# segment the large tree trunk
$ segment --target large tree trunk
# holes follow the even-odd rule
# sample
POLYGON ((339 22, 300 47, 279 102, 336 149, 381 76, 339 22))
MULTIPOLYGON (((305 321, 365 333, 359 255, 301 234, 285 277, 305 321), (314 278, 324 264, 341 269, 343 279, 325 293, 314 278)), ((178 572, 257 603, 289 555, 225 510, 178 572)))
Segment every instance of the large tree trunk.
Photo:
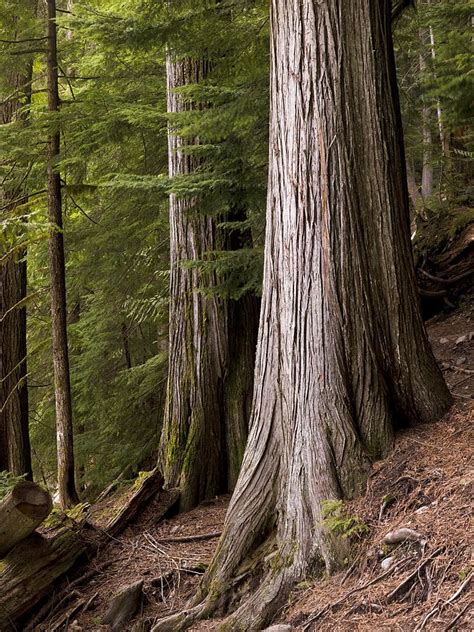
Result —
MULTIPOLYGON (((49 220, 52 225, 49 242, 49 262, 51 285, 52 340, 56 413, 57 439, 58 481, 59 502, 63 508, 73 505, 78 501, 75 483, 72 410, 68 349, 65 268, 61 189, 60 175, 55 164, 58 159, 60 151, 60 135, 59 130, 52 130, 49 138, 48 161, 48 204, 49 220)), ((58 113, 60 105, 58 86, 56 8, 55 0, 48 0, 48 55, 47 64, 48 86, 48 110, 52 113, 58 113)))
POLYGON ((324 527, 322 504, 329 499, 348 498, 362 491, 371 462, 389 452, 395 430, 403 425, 436 420, 450 407, 451 399, 429 345, 420 314, 409 236, 408 195, 391 33, 390 0, 362 0, 342 5, 334 0, 315 3, 309 0, 273 0, 270 159, 264 280, 250 433, 239 478, 227 515, 221 540, 192 610, 157 623, 155 630, 178 629, 217 610, 235 606, 243 592, 241 563, 252 554, 260 563, 260 587, 247 588, 247 598, 226 622, 226 629, 259 630, 281 605, 292 585, 319 567, 335 568, 347 552, 345 543, 324 527))
MULTIPOLYGON (((28 479, 32 478, 31 454, 29 434, 27 375, 26 312, 24 301, 26 297, 27 283, 26 249, 21 249, 7 258, 0 268, 0 456, 0 470, 8 470, 17 475, 26 475, 28 479)), ((7 124, 16 120, 27 121, 28 111, 24 107, 30 104, 31 96, 32 59, 26 59, 18 69, 6 73, 9 97, 0 105, 0 124, 7 124)), ((4 180, 0 195, 1 205, 5 207, 5 213, 14 212, 16 205, 15 201, 21 197, 24 203, 27 199, 15 184, 9 189, 8 182, 4 180), (12 204, 8 206, 10 199, 12 204)), ((21 4, 21 9, 29 17, 33 17, 36 1, 24 0, 21 4)), ((17 16, 11 16, 12 31, 15 31, 17 16)))
MULTIPOLYGON (((248 351, 257 321, 247 322, 245 330, 235 331, 233 326, 238 310, 246 308, 241 304, 236 305, 206 290, 218 286, 217 274, 194 267, 183 267, 184 263, 202 259, 206 252, 218 249, 224 243, 214 218, 204 213, 199 197, 179 197, 172 193, 170 197, 170 252, 171 262, 169 338, 170 342, 167 400, 160 449, 160 466, 170 487, 179 486, 181 491, 181 509, 188 509, 204 499, 228 489, 228 481, 235 481, 245 444, 248 408, 244 403, 252 389, 254 347, 248 351), (240 377, 230 368, 229 337, 237 337, 242 347, 240 377)), ((178 113, 194 107, 176 92, 176 88, 201 81, 207 75, 207 63, 202 60, 175 60, 169 57, 167 61, 168 112, 178 113)), ((192 142, 171 131, 169 135, 169 172, 171 177, 191 174, 199 168, 200 160, 185 150, 192 142)))

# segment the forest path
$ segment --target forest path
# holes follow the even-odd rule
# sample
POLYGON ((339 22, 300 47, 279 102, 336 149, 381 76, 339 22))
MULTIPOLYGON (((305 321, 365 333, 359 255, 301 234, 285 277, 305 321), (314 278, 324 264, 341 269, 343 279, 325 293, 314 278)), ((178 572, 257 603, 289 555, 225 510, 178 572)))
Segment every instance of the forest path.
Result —
MULTIPOLYGON (((285 611, 280 614, 279 620, 291 625, 294 630, 333 630, 334 626, 343 631, 445 630, 458 614, 459 619, 451 629, 467 630, 472 599, 468 583, 451 603, 446 603, 471 575, 472 567, 469 531, 469 515, 474 487, 472 425, 474 413, 474 308, 468 306, 447 316, 437 316, 428 323, 430 338, 436 355, 455 398, 455 406, 442 421, 401 432, 396 448, 387 459, 375 464, 366 495, 347 504, 348 515, 357 516, 369 531, 355 546, 355 563, 346 570, 331 577, 303 583, 294 593, 285 611), (385 533, 400 527, 408 527, 422 534, 427 541, 424 554, 417 543, 404 543, 391 551, 381 542, 385 533), (395 558, 392 571, 382 578, 381 560, 389 555, 395 558), (394 599, 388 601, 386 596, 418 569, 415 575, 394 599), (434 558, 421 567, 430 555, 434 558), (423 620, 432 611, 424 625, 423 620)), ((221 530, 229 498, 225 496, 206 502, 188 513, 157 519, 169 501, 164 492, 149 504, 136 523, 131 525, 117 538, 111 539, 88 564, 71 573, 58 589, 66 592, 63 602, 52 611, 46 623, 33 629, 44 631, 67 630, 71 632, 111 630, 103 621, 113 597, 126 587, 143 580, 143 598, 134 619, 115 629, 145 632, 155 619, 183 608, 196 589, 201 574, 211 558, 221 530), (67 591, 68 583, 78 580, 75 584, 67 591)), ((192 630, 209 630, 216 626, 216 620, 198 623, 192 630)))

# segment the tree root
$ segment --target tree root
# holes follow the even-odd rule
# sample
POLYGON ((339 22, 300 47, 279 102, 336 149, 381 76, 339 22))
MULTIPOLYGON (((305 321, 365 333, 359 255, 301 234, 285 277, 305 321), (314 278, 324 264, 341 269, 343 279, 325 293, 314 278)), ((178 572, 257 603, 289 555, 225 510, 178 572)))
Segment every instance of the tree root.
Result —
POLYGON ((390 603, 399 599, 399 597, 405 593, 411 586, 413 581, 415 581, 419 576, 419 572, 436 557, 445 550, 445 547, 440 547, 436 549, 432 555, 426 558, 394 589, 387 595, 387 602, 390 603))
MULTIPOLYGON (((450 598, 443 602, 439 599, 435 606, 425 616, 422 621, 421 624, 417 627, 415 632, 421 632, 424 628, 429 619, 431 618, 443 608, 451 603, 457 599, 457 598, 471 582, 473 575, 472 571, 461 585, 453 594, 450 598)), ((463 611, 461 611, 454 620, 450 623, 446 629, 451 629, 463 613, 463 611)), ((466 607, 466 610, 469 605, 466 607)))
MULTIPOLYGON (((297 580, 292 570, 288 568, 288 571, 270 572, 253 595, 219 625, 219 629, 223 631, 235 630, 244 632, 262 629, 271 619, 279 608, 286 600, 293 586, 297 580)), ((209 617, 218 613, 224 593, 208 596, 201 602, 191 608, 158 621, 152 629, 152 632, 176 632, 188 629, 198 621, 209 617)))

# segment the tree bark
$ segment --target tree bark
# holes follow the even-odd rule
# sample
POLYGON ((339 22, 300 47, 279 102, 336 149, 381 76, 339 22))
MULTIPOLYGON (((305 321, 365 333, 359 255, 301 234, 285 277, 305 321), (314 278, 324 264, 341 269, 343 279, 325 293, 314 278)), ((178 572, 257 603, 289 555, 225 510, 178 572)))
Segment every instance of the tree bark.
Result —
MULTIPOLYGON (((10 256, 0 267, 0 470, 8 470, 19 476, 25 475, 28 479, 32 478, 31 452, 29 434, 27 375, 26 308, 23 302, 26 297, 27 283, 26 249, 22 249, 10 256)), ((18 70, 6 73, 9 93, 15 95, 0 105, 0 118, 2 125, 17 121, 27 122, 28 112, 22 109, 30 103, 31 95, 32 61, 27 59, 18 70)), ((6 206, 5 213, 11 213, 15 208, 15 200, 22 196, 23 191, 15 186, 10 190, 4 180, 0 196, 2 206, 6 206), (13 203, 7 206, 9 200, 13 203)), ((33 17, 36 1, 26 0, 22 5, 22 10, 33 17)), ((12 16, 12 31, 17 18, 12 16)))
MULTIPOLYGON (((438 96, 437 101, 437 117, 440 141, 441 145, 443 158, 449 159, 449 141, 448 137, 444 128, 443 115, 441 104, 441 101, 438 96)), ((434 32, 432 27, 430 24, 429 29, 430 44, 431 52, 431 56, 434 63, 436 59, 436 52, 434 32)))
POLYGON ((4 556, 13 546, 31 534, 49 514, 52 508, 52 501, 49 493, 32 482, 26 481, 17 484, 14 488, 0 503, 0 558, 4 556))
MULTIPOLYGON (((422 133, 423 155, 421 191, 423 200, 429 199, 433 192, 433 176, 432 153, 431 114, 429 105, 425 101, 427 100, 422 97, 422 108, 421 113, 422 133)), ((419 67, 421 76, 426 72, 426 64, 424 54, 425 37, 423 31, 420 29, 419 36, 422 48, 419 58, 419 67)))
POLYGON ((250 432, 238 482, 231 501, 219 546, 191 610, 156 623, 154 630, 177 630, 213 613, 240 606, 224 623, 225 629, 260 630, 282 604, 293 584, 319 568, 334 569, 347 553, 347 544, 324 526, 322 507, 325 500, 347 498, 362 491, 371 462, 387 454, 397 427, 438 419, 451 405, 451 398, 432 353, 420 314, 410 243, 407 183, 391 31, 390 0, 363 0, 352 3, 273 0, 270 153, 264 280, 250 432), (259 586, 242 584, 242 562, 251 557, 258 570, 259 586))
MULTIPOLYGON (((224 241, 214 218, 204 214, 201 200, 196 196, 180 197, 170 194, 170 255, 171 261, 168 387, 159 463, 169 487, 179 486, 181 491, 180 509, 189 509, 200 501, 226 490, 235 480, 245 444, 248 407, 246 402, 252 389, 253 366, 252 325, 256 331, 255 318, 240 332, 233 329, 234 319, 239 319, 238 311, 246 309, 244 303, 227 301, 211 291, 219 284, 217 274, 194 267, 184 267, 183 263, 200 260, 206 252, 217 250, 224 241), (230 340, 231 336, 240 341, 238 364, 241 370, 231 369, 230 340)), ((195 107, 180 96, 175 90, 181 86, 197 83, 207 76, 207 63, 203 60, 174 60, 170 55, 167 60, 168 112, 179 113, 195 107)), ((186 146, 198 141, 188 140, 169 130, 169 172, 171 177, 193 174, 200 167, 200 160, 186 151, 186 146)))
MULTIPOLYGON (((53 359, 55 392, 57 439, 58 491, 61 508, 66 508, 78 502, 75 480, 73 442, 73 431, 72 408, 68 351, 65 266, 61 189, 60 175, 56 165, 60 151, 60 136, 59 129, 53 129, 50 134, 48 152, 48 210, 51 227, 49 242, 49 263, 51 283, 51 304, 53 359)), ((48 112, 58 113, 60 105, 58 86, 56 7, 55 0, 48 0, 48 52, 47 65, 48 87, 48 112)))
POLYGON ((0 470, 8 470, 19 476, 26 474, 27 478, 32 479, 31 451, 29 437, 26 344, 26 307, 20 303, 26 298, 26 252, 22 251, 14 258, 10 258, 1 266, 0 339, 1 389, 0 408, 0 470))

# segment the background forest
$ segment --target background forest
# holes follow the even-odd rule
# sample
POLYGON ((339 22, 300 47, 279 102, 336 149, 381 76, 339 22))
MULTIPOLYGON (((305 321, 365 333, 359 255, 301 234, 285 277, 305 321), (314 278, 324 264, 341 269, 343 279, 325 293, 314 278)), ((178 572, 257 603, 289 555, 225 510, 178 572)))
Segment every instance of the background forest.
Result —
MULTIPOLYGON (((57 3, 59 93, 61 106, 58 112, 48 111, 46 76, 46 10, 43 3, 30 0, 1 0, 0 84, 2 123, 0 127, 1 227, 2 264, 11 259, 27 264, 27 293, 16 308, 27 307, 27 377, 13 387, 27 390, 34 479, 56 490, 56 438, 49 293, 48 242, 51 226, 47 211, 47 139, 60 132, 60 154, 54 167, 61 177, 66 258, 67 308, 76 472, 81 498, 90 500, 119 475, 126 480, 155 465, 165 403, 168 353, 169 242, 168 195, 184 198, 200 196, 202 212, 216 220, 223 242, 199 258, 182 263, 219 280, 206 290, 234 302, 245 297, 259 297, 261 283, 268 152, 269 28, 267 1, 220 2, 218 11, 204 3, 184 2, 171 8, 165 3, 143 0, 69 0, 57 3), (166 53, 171 47, 177 57, 206 58, 208 67, 203 80, 180 89, 183 99, 197 106, 178 114, 166 114, 166 53), (200 168, 187 175, 168 177, 168 126, 185 138, 198 139, 189 151, 200 160, 200 168), (11 89, 12 74, 26 79, 11 89), (13 117, 8 115, 13 104, 18 106, 13 117)), ((395 41, 405 138, 407 174, 412 208, 412 238, 417 262, 422 268, 433 253, 441 253, 473 218, 474 187, 472 181, 473 138, 472 7, 464 0, 421 0, 395 22, 395 41)), ((456 298, 429 287, 421 290, 426 316, 448 308, 456 298)), ((12 393, 2 389, 3 409, 12 393)), ((427 277, 420 273, 420 286, 427 277)))

